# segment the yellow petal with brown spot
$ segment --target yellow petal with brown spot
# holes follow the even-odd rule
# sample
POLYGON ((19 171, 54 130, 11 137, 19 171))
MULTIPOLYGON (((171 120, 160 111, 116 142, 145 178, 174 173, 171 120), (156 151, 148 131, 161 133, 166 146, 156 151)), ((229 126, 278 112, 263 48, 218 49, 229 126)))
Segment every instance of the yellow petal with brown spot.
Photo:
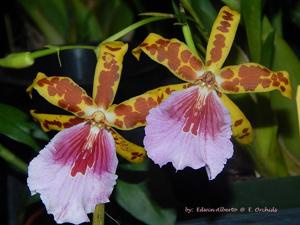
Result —
POLYGON ((135 163, 139 163, 143 162, 146 156, 146 153, 143 147, 137 145, 127 140, 115 131, 116 130, 111 129, 111 132, 114 138, 116 146, 116 150, 119 155, 130 162, 135 163))
POLYGON ((219 86, 219 90, 224 93, 233 94, 239 93, 254 92, 266 92, 274 90, 279 90, 285 97, 291 98, 291 83, 289 79, 289 75, 286 71, 282 71, 274 72, 263 66, 259 64, 253 63, 246 63, 244 64, 224 67, 220 72, 220 76, 216 79, 219 86))
POLYGON ((180 79, 186 81, 191 82, 196 80, 199 72, 203 70, 203 63, 200 58, 192 53, 186 45, 182 42, 176 39, 168 39, 164 38, 158 34, 150 33, 143 42, 136 48, 132 51, 133 55, 139 60, 141 52, 143 52, 149 56, 153 60, 165 66, 175 75, 180 79))
POLYGON ((42 73, 38 73, 35 79, 32 84, 28 87, 26 91, 27 91, 31 97, 33 88, 45 99, 52 104, 68 111, 79 117, 83 117, 86 116, 89 109, 94 107, 92 98, 89 97, 86 92, 71 79, 67 77, 56 76, 48 77, 42 73))
POLYGON ((225 107, 228 109, 231 117, 232 125, 231 124, 233 136, 236 140, 238 142, 242 144, 249 144, 252 142, 253 138, 253 132, 251 124, 239 108, 224 94, 222 94, 220 98, 225 107))
POLYGON ((111 105, 116 94, 119 83, 121 77, 122 65, 124 56, 128 49, 128 45, 122 42, 116 41, 114 42, 107 42, 99 45, 99 50, 98 59, 97 63, 94 77, 93 92, 93 98, 97 106, 102 106, 105 110, 111 105))
POLYGON ((209 39, 206 54, 206 62, 207 70, 211 70, 213 73, 217 73, 222 66, 231 48, 235 35, 240 19, 240 14, 237 12, 232 10, 228 7, 224 5, 220 11, 213 25, 209 39))
POLYGON ((31 110, 30 112, 33 118, 37 120, 40 124, 43 130, 46 132, 53 130, 58 131, 68 128, 72 126, 80 123, 84 121, 84 120, 75 116, 71 115, 60 115, 52 114, 36 113, 36 111, 35 110, 31 110))

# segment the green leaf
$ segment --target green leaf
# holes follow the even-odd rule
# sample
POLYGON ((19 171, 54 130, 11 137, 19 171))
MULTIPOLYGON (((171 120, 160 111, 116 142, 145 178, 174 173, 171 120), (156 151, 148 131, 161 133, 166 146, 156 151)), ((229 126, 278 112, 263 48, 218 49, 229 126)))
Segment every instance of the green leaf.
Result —
POLYGON ((291 154, 291 153, 282 142, 279 142, 280 148, 281 146, 281 151, 285 161, 286 166, 288 170, 289 174, 293 176, 298 175, 300 174, 300 162, 299 158, 298 158, 291 154))
POLYGON ((116 0, 116 5, 114 8, 113 14, 110 22, 110 26, 107 35, 111 35, 128 26, 134 22, 134 17, 133 13, 125 1, 122 1, 118 0, 117 2, 116 0))
MULTIPOLYGON (((200 1, 194 0, 181 0, 181 2, 183 6, 186 10, 193 18, 196 23, 196 27, 199 32, 200 35, 201 33, 202 38, 207 41, 209 37, 209 31, 211 30, 214 20, 217 15, 217 13, 210 1, 204 0, 200 1)), ((196 32, 195 37, 197 34, 196 32)))
POLYGON ((294 23, 300 28, 300 1, 298 1, 293 9, 291 9, 291 14, 290 12, 291 19, 293 22, 294 23))
POLYGON ((261 24, 262 4, 261 0, 241 0, 241 11, 243 20, 245 25, 249 50, 251 57, 251 61, 258 62, 260 61, 261 53, 261 28, 262 30, 261 24))
POLYGON ((236 11, 240 12, 240 1, 238 0, 223 0, 221 1, 232 9, 236 11))
MULTIPOLYGON (((271 98, 273 108, 277 114, 279 126, 279 134, 282 139, 283 143, 290 153, 292 155, 297 158, 300 163, 300 152, 299 145, 300 141, 298 125, 298 121, 296 104, 295 100, 291 100, 281 96, 279 93, 272 93, 271 98)), ((275 46, 273 64, 273 70, 285 70, 289 72, 293 92, 293 96, 295 96, 296 88, 300 81, 299 70, 300 72, 300 63, 298 58, 292 50, 284 40, 276 35, 275 38, 275 46)))
POLYGON ((93 13, 82 1, 78 0, 72 0, 70 1, 75 23, 75 30, 76 36, 75 41, 79 42, 88 41, 98 41, 102 39, 103 39, 103 29, 101 29, 100 25, 96 17, 93 13))
MULTIPOLYGON (((300 141, 298 133, 298 121, 295 102, 282 96, 278 91, 270 93, 271 106, 276 115, 278 125, 279 141, 276 142, 281 152, 289 173, 290 175, 300 174, 300 153, 297 146, 298 146, 300 141)), ((279 70, 287 70, 289 73, 295 95, 296 84, 299 83, 298 72, 300 68, 299 61, 297 57, 284 40, 277 35, 274 35, 273 44, 274 47, 263 52, 262 62, 266 63, 264 65, 271 66, 265 61, 267 57, 263 54, 268 54, 269 59, 272 58, 273 64, 272 69, 276 71, 279 70)), ((274 30, 271 24, 265 16, 263 23, 263 33, 264 47, 267 46, 266 41, 269 41, 268 45, 271 47, 271 40, 268 40, 270 34, 274 33, 274 30)))
POLYGON ((231 49, 230 53, 226 59, 225 64, 226 65, 236 65, 245 63, 249 62, 249 59, 247 55, 243 50, 241 47, 236 44, 235 43, 231 49))
POLYGON ((130 25, 134 22, 133 20, 134 18, 133 13, 127 4, 126 1, 116 0, 107 1, 105 0, 101 0, 98 5, 97 8, 98 9, 95 13, 98 11, 97 17, 101 26, 103 33, 104 38, 106 38, 111 35, 126 27, 130 25))
POLYGON ((62 44, 64 43, 64 39, 63 34, 59 33, 59 32, 55 26, 45 17, 34 0, 18 0, 18 2, 22 5, 26 12, 34 22, 44 35, 47 40, 48 44, 62 44))
POLYGON ((197 15, 201 22, 202 21, 207 31, 210 31, 217 15, 217 12, 215 8, 210 0, 200 0, 202 1, 196 0, 189 0, 190 3, 192 7, 197 14, 197 15))
POLYGON ((275 32, 267 17, 265 17, 263 18, 262 29, 262 43, 263 41, 262 47, 261 60, 261 64, 267 67, 271 67, 272 65, 274 55, 274 44, 275 32))
POLYGON ((141 163, 127 163, 119 164, 119 168, 126 170, 133 171, 137 171, 141 172, 148 171, 149 169, 149 159, 147 158, 141 163))
POLYGON ((285 164, 278 142, 277 135, 277 125, 269 126, 259 127, 255 128, 255 134, 256 138, 249 152, 252 156, 254 160, 257 169, 260 174, 266 177, 288 176, 288 171, 285 164))
POLYGON ((33 148, 34 149, 38 149, 39 147, 32 135, 32 126, 34 126, 34 122, 30 122, 30 118, 27 114, 23 112, 18 109, 8 105, 0 103, 0 121, 1 119, 0 128, 0 133, 16 141, 27 145, 33 148))
POLYGON ((176 215, 174 209, 162 208, 151 198, 145 182, 141 183, 129 183, 118 179, 116 187, 116 200, 118 204, 135 217, 140 220, 149 225, 156 225, 160 224, 167 225, 174 225, 176 220, 176 215))
POLYGON ((280 11, 276 13, 272 19, 272 24, 276 32, 276 34, 282 37, 283 33, 282 20, 282 12, 280 9, 280 11))
POLYGON ((254 129, 254 141, 250 145, 242 147, 247 149, 253 160, 254 161, 257 172, 263 176, 268 177, 287 176, 288 172, 285 163, 279 144, 278 145, 277 130, 278 130, 276 122, 274 113, 272 111, 268 93, 261 93, 254 95, 238 95, 233 98, 234 101, 238 103, 238 105, 250 120, 254 129))
POLYGON ((21 172, 25 174, 27 173, 27 164, 24 162, 9 150, 0 144, 0 157, 4 159, 6 161, 12 166, 21 172))
POLYGON ((182 12, 180 12, 179 7, 175 2, 176 1, 172 0, 172 6, 174 13, 176 16, 179 22, 181 21, 182 12))
POLYGON ((63 0, 53 0, 49 1, 39 0, 34 0, 34 4, 36 4, 38 9, 40 12, 49 22, 58 32, 66 41, 67 35, 68 37, 70 23, 69 18, 67 4, 68 6, 67 1, 63 0))

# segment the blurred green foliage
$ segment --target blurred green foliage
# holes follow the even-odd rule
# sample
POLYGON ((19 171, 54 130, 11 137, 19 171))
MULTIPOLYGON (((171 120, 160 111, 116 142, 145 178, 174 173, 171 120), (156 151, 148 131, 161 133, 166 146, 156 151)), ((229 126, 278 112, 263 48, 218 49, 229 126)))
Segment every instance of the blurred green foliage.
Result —
MULTIPOLYGON (((1 119, 0 128, 0 134, 1 134, 12 140, 26 145, 30 147, 33 151, 38 151, 40 147, 37 140, 48 140, 48 137, 30 117, 28 114, 12 106, 5 104, 0 103, 0 121, 1 119)), ((22 152, 18 152, 18 154, 15 154, 10 150, 6 147, 0 143, 0 156, 9 163, 16 169, 22 171, 20 172, 27 173, 27 164, 21 159, 16 155, 22 155, 22 152)))
POLYGON ((45 38, 47 44, 56 44, 79 43, 103 40, 114 33, 133 23, 133 14, 132 10, 128 5, 126 1, 118 0, 109 0, 111 1, 99 0, 86 1, 80 0, 53 0, 49 1, 39 0, 18 0, 32 20, 39 29, 45 38))

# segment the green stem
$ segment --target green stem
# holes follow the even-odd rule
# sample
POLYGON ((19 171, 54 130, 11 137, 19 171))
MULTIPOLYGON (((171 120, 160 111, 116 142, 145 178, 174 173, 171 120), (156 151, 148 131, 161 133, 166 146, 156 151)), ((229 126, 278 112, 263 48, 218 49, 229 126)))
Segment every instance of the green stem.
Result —
POLYGON ((170 15, 171 16, 161 16, 146 18, 135 23, 134 23, 120 31, 108 38, 103 41, 102 42, 102 43, 110 41, 114 41, 124 36, 130 32, 146 24, 157 21, 174 18, 174 17, 170 15))
POLYGON ((35 59, 41 57, 52 54, 56 53, 63 50, 74 49, 82 49, 95 50, 96 47, 95 46, 81 45, 72 45, 68 46, 59 46, 61 47, 55 46, 50 46, 50 48, 36 51, 31 53, 30 56, 35 59))
POLYGON ((182 26, 183 36, 184 34, 185 41, 189 48, 194 54, 198 55, 198 53, 193 40, 190 28, 189 28, 188 24, 186 24, 182 26))
POLYGON ((96 204, 95 210, 93 214, 93 220, 92 225, 104 225, 104 219, 105 215, 104 214, 105 208, 104 204, 98 204, 97 206, 96 204))
POLYGON ((205 27, 198 17, 196 12, 194 10, 190 4, 188 0, 181 0, 181 2, 183 6, 190 14, 194 19, 197 24, 199 28, 199 31, 204 39, 207 41, 208 41, 209 35, 209 33, 207 32, 205 27))
POLYGON ((27 173, 27 164, 20 159, 9 150, 0 144, 0 157, 1 157, 6 161, 17 168, 19 170, 25 174, 27 173))

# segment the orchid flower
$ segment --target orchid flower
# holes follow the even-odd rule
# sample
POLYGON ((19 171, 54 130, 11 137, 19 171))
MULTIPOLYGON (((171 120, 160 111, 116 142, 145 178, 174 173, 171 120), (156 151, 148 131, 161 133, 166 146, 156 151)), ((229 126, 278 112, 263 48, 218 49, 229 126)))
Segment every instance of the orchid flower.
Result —
POLYGON ((49 102, 75 115, 59 115, 38 113, 34 110, 31 111, 32 116, 39 121, 44 131, 54 130, 59 131, 45 148, 41 150, 38 156, 32 160, 29 166, 27 182, 32 194, 39 193, 48 213, 53 214, 57 223, 69 222, 76 224, 89 221, 87 213, 93 212, 96 205, 108 202, 117 178, 116 171, 118 161, 115 151, 124 158, 133 163, 138 163, 144 161, 145 153, 143 148, 128 141, 118 134, 114 128, 128 130, 145 125, 146 116, 151 108, 156 106, 173 91, 184 88, 185 84, 171 85, 152 90, 118 104, 112 104, 120 79, 123 58, 127 50, 127 44, 120 42, 109 42, 99 46, 98 60, 95 72, 93 88, 93 98, 89 97, 85 91, 69 78, 56 76, 48 77, 44 73, 39 73, 32 84, 27 90, 31 96, 33 88, 49 102))
POLYGON ((36 158, 31 161, 28 170, 28 178, 27 182, 32 194, 39 193, 41 198, 49 213, 53 214, 57 223, 69 222, 76 224, 89 221, 87 214, 93 212, 97 204, 109 202, 109 198, 117 179, 116 170, 118 162, 116 151, 123 157, 132 162, 141 162, 145 156, 144 149, 126 140, 110 127, 110 120, 114 116, 108 112, 114 98, 120 79, 123 58, 128 48, 127 44, 120 42, 111 42, 99 46, 99 57, 94 77, 93 98, 89 97, 85 91, 69 78, 56 76, 48 77, 44 73, 39 73, 32 84, 27 90, 31 94, 33 88, 49 102, 74 114, 75 115, 61 115, 41 114, 31 111, 34 118, 38 119, 44 131, 55 130, 61 130, 39 154, 36 158))
POLYGON ((239 109, 225 94, 232 94, 254 92, 265 92, 277 89, 286 97, 291 97, 291 90, 288 72, 283 71, 274 72, 259 64, 251 63, 222 67, 225 60, 231 48, 240 18, 238 13, 225 6, 220 11, 213 25, 207 47, 205 65, 197 55, 193 54, 185 44, 176 39, 166 39, 154 33, 149 34, 142 44, 132 51, 138 60, 142 51, 153 60, 167 67, 178 78, 189 83, 186 89, 173 92, 163 103, 149 111, 147 118, 147 124, 145 130, 146 135, 144 140, 144 144, 148 157, 161 166, 171 162, 176 169, 180 170, 188 166, 194 169, 205 167, 210 180, 215 178, 223 169, 225 163, 233 154, 233 145, 230 139, 232 135, 240 144, 249 144, 253 138, 252 128, 248 120, 239 109))

